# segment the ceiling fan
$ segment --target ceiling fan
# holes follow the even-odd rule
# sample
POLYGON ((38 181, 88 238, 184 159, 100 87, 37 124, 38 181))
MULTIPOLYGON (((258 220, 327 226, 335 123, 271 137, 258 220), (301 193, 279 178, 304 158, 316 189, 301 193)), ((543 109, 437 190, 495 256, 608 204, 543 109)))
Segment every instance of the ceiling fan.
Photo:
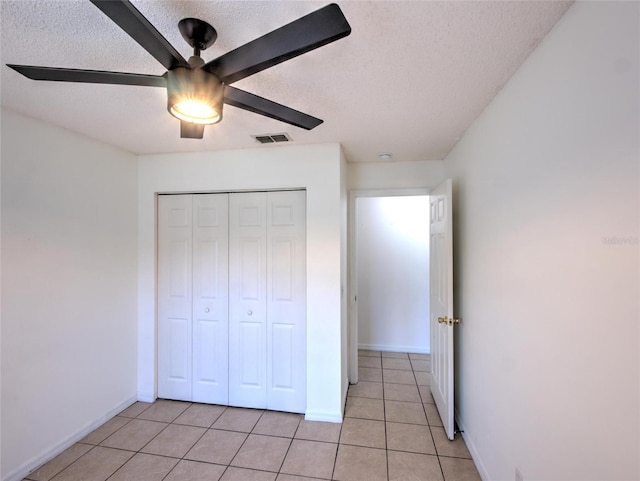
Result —
POLYGON ((296 20, 206 63, 200 56, 201 52, 212 45, 218 37, 215 29, 205 21, 193 18, 186 18, 180 21, 178 27, 183 37, 195 52, 187 61, 128 0, 89 0, 95 5, 163 65, 168 70, 162 76, 130 73, 6 64, 29 79, 39 80, 163 87, 167 89, 168 111, 180 121, 182 138, 202 139, 205 125, 217 123, 222 119, 222 107, 224 103, 310 130, 322 123, 320 119, 234 87, 229 84, 349 35, 352 29, 337 4, 331 4, 296 20))

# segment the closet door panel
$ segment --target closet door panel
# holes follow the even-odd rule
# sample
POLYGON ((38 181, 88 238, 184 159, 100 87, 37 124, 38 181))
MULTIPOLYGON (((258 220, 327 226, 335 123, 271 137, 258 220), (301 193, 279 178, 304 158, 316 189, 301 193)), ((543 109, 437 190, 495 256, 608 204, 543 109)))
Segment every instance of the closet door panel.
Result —
POLYGON ((220 404, 228 404, 228 194, 195 194, 193 198, 193 336, 193 401, 220 404))
POLYGON ((194 324, 194 337, 193 341, 194 351, 193 367, 194 375, 193 402, 216 403, 224 404, 225 395, 222 400, 215 399, 212 395, 207 396, 206 392, 211 390, 215 386, 223 385, 225 389, 224 380, 226 377, 226 372, 221 372, 221 363, 218 357, 220 353, 216 346, 220 346, 221 342, 221 331, 225 330, 220 321, 201 319, 195 319, 194 324), (198 390, 195 385, 200 385, 198 390))
POLYGON ((262 408, 266 406, 266 307, 266 193, 237 193, 229 196, 229 319, 229 404, 235 406, 262 408))
MULTIPOLYGON (((168 349, 168 353, 167 378, 168 382, 182 385, 190 382, 191 374, 189 353, 191 352, 190 345, 188 319, 170 317, 166 319, 166 327, 163 334, 164 339, 161 341, 168 349)), ((187 399, 189 396, 185 385, 180 387, 185 389, 182 399, 187 399)), ((160 394, 159 397, 167 397, 160 394)))
POLYGON ((158 362, 158 397, 163 398, 186 400, 191 400, 192 368, 191 364, 192 354, 192 204, 190 195, 158 196, 158 347, 159 351, 158 362))
MULTIPOLYGON (((272 349, 270 349, 272 358, 271 367, 272 365, 269 387, 274 390, 281 390, 290 391, 295 388, 294 375, 294 350, 295 346, 294 341, 295 329, 291 324, 277 323, 271 323, 271 331, 272 349)), ((274 402, 273 395, 269 401, 274 402)))
POLYGON ((267 194, 267 238, 268 244, 267 269, 267 408, 302 413, 306 408, 306 196, 304 191, 291 191, 289 192, 271 192, 267 194))
POLYGON ((261 323, 242 321, 239 325, 239 347, 241 351, 237 364, 232 367, 238 372, 239 385, 250 390, 261 390, 263 386, 264 375, 262 373, 264 365, 255 353, 263 351, 261 342, 264 338, 261 323))

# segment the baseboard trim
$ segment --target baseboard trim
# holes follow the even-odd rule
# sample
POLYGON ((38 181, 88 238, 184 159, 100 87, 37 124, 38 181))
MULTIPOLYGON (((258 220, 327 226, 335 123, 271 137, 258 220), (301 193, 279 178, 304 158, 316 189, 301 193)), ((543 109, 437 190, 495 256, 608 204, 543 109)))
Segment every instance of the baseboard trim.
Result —
POLYGON ((454 409, 454 414, 456 423, 461 432, 462 436, 474 462, 478 471, 482 481, 490 481, 489 475, 476 447, 468 433, 459 413, 458 409, 454 409))
POLYGON ((79 431, 63 440, 63 441, 48 449, 43 453, 32 458, 8 474, 3 481, 20 481, 36 469, 57 456, 110 419, 137 401, 137 397, 132 397, 120 403, 101 417, 90 423, 79 431))
POLYGON ((137 400, 143 402, 148 402, 150 403, 155 402, 156 398, 155 393, 151 392, 145 392, 139 391, 138 394, 137 400))
POLYGON ((430 354, 430 348, 421 348, 413 346, 392 345, 374 344, 359 344, 358 349, 372 350, 376 351, 393 352, 402 352, 424 354, 430 354))
POLYGON ((335 423, 342 423, 343 419, 341 412, 329 411, 319 411, 307 410, 305 413, 305 420, 310 421, 330 422, 335 423))

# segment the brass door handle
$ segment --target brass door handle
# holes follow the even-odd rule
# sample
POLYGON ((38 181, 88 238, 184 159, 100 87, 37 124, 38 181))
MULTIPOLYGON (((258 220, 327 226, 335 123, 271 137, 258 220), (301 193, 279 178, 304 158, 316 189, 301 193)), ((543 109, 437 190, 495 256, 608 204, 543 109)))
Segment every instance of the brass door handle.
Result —
POLYGON ((458 318, 453 318, 453 319, 446 317, 438 317, 438 323, 451 325, 460 323, 460 319, 458 318))

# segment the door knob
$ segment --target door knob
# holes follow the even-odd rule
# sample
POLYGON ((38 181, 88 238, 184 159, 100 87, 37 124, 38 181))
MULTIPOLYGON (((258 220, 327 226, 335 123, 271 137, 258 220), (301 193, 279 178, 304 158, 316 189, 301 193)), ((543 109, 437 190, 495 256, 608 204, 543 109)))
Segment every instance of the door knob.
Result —
POLYGON ((442 323, 450 325, 457 324, 461 323, 460 322, 460 319, 458 318, 438 317, 438 323, 442 323))
POLYGON ((251 316, 253 312, 251 311, 253 310, 248 310, 247 315, 250 316, 251 316))
POLYGON ((204 309, 205 313, 209 313, 210 311, 210 309, 208 308, 206 308, 204 309))

